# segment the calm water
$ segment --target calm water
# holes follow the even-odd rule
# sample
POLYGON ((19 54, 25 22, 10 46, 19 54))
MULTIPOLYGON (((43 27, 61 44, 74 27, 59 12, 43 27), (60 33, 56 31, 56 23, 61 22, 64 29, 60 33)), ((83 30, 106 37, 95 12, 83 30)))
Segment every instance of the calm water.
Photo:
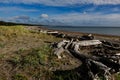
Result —
POLYGON ((104 34, 111 35, 116 35, 120 36, 120 27, 77 27, 63 26, 49 26, 46 28, 57 30, 63 30, 70 31, 79 32, 92 33, 104 34))

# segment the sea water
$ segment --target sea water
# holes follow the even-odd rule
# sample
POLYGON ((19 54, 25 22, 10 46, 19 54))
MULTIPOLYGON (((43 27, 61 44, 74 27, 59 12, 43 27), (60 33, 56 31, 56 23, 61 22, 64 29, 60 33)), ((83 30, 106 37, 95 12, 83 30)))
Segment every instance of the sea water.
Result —
POLYGON ((77 32, 90 33, 104 34, 111 35, 115 35, 120 36, 120 27, 82 27, 76 26, 78 27, 71 26, 73 27, 69 26, 47 26, 47 28, 57 30, 72 31, 70 32, 74 31, 72 32, 77 32))

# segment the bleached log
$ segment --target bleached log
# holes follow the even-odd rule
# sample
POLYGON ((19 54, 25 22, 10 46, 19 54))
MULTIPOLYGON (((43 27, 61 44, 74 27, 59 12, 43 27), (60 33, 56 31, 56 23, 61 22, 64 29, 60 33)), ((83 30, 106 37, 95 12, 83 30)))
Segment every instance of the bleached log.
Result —
POLYGON ((120 53, 116 53, 115 55, 120 56, 120 53))
MULTIPOLYGON (((73 50, 69 49, 69 50, 78 59, 81 60, 84 63, 87 59, 88 63, 85 64, 88 67, 88 66, 96 66, 96 68, 98 68, 99 72, 95 72, 101 74, 103 74, 106 77, 106 80, 108 78, 107 76, 109 76, 110 75, 110 72, 109 72, 110 68, 105 65, 103 63, 99 62, 99 57, 98 58, 96 57, 95 59, 94 57, 89 57, 89 56, 85 55, 84 54, 79 52, 79 47, 80 45, 78 43, 74 43, 74 49, 73 50), (95 61, 98 60, 98 61, 95 61), (109 75, 106 74, 109 74, 109 75), (87 65, 87 64, 89 64, 87 65)), ((95 76, 94 77, 91 77, 91 75, 93 76, 92 74, 94 73, 91 72, 91 69, 89 73, 91 73, 91 74, 89 74, 90 79, 93 80, 95 78, 95 76), (91 78, 92 78, 92 79, 91 78)), ((97 74, 94 74, 94 75, 97 75, 97 74)))
POLYGON ((57 48, 64 47, 62 46, 69 42, 71 41, 65 40, 64 40, 62 41, 57 44, 57 48))
POLYGON ((45 33, 46 35, 47 31, 48 30, 40 30, 40 33, 45 33))
POLYGON ((103 56, 96 56, 98 55, 92 56, 86 55, 83 53, 79 52, 79 47, 81 46, 85 46, 98 45, 103 43, 99 40, 88 40, 80 41, 76 41, 70 40, 72 41, 66 40, 64 40, 60 42, 57 45, 57 49, 54 53, 58 56, 59 59, 63 58, 61 57, 61 53, 63 53, 65 51, 67 51, 73 55, 71 56, 73 56, 83 62, 84 66, 88 71, 89 72, 86 72, 88 76, 88 80, 94 80, 96 79, 96 75, 103 75, 103 78, 104 76, 106 80, 110 80, 111 72, 112 71, 114 71, 114 73, 120 72, 120 59, 119 57, 120 53, 119 53, 112 55, 108 55, 104 54, 103 56))
POLYGON ((58 34, 58 31, 48 31, 47 34, 58 34))
POLYGON ((65 47, 66 50, 72 43, 73 41, 73 39, 70 41, 68 41, 65 47))
POLYGON ((79 41, 79 43, 77 43, 78 45, 83 46, 88 46, 101 44, 103 43, 99 40, 85 40, 83 41, 79 41))
POLYGON ((60 47, 59 49, 58 47, 54 53, 56 56, 57 54, 58 59, 59 59, 63 58, 61 57, 61 53, 63 53, 65 51, 63 47, 60 47))

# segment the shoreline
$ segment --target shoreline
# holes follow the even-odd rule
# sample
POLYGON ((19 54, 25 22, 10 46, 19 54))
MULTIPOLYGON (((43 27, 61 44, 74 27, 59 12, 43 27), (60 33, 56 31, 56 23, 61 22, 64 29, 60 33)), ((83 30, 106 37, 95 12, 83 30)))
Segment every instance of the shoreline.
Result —
POLYGON ((43 30, 54 31, 58 31, 60 33, 68 34, 69 35, 80 36, 88 34, 92 34, 94 36, 98 39, 111 40, 119 41, 120 43, 120 36, 116 35, 111 35, 105 34, 91 33, 77 32, 72 31, 60 30, 50 29, 43 26, 27 26, 33 28, 36 30, 43 30))

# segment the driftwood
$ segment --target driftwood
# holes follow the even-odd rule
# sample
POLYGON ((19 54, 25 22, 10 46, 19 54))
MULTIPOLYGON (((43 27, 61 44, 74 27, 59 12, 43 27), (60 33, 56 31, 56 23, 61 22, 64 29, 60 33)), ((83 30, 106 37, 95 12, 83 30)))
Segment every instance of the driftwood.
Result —
POLYGON ((94 38, 94 36, 92 34, 84 35, 80 37, 78 36, 72 35, 61 33, 60 33, 57 31, 53 31, 43 30, 38 31, 41 33, 45 33, 46 34, 55 36, 59 38, 63 38, 69 40, 75 39, 74 40, 78 39, 79 41, 84 40, 93 40, 94 38))
POLYGON ((113 43, 109 44, 104 42, 102 42, 98 40, 92 40, 78 41, 74 41, 73 38, 70 42, 70 40, 64 40, 53 45, 56 45, 54 54, 56 54, 60 60, 61 57, 62 59, 61 54, 62 53, 65 51, 68 51, 73 56, 81 61, 83 62, 81 63, 85 66, 84 67, 87 71, 86 73, 87 79, 82 79, 85 80, 100 80, 98 79, 101 75, 102 76, 107 80, 110 80, 111 74, 115 73, 120 72, 120 53, 112 54, 113 55, 103 54, 99 55, 97 52, 96 54, 92 56, 88 55, 85 54, 80 52, 79 50, 80 48, 78 47, 83 46, 99 45, 101 45, 101 43, 104 47, 108 46, 106 47, 113 47, 113 49, 118 49, 120 50, 118 46, 117 47, 112 44, 113 43))
POLYGON ((81 62, 82 60, 82 64, 81 66, 83 67, 79 67, 74 71, 78 74, 77 75, 81 74, 79 75, 83 74, 83 78, 79 79, 82 80, 100 80, 99 76, 100 77, 101 75, 104 79, 105 80, 111 80, 111 74, 120 72, 120 53, 115 53, 112 51, 116 50, 120 51, 120 44, 118 43, 114 43, 110 41, 102 41, 98 40, 94 40, 93 41, 94 37, 92 34, 86 35, 80 36, 82 37, 70 35, 61 33, 59 33, 56 31, 42 31, 42 30, 39 32, 44 33, 55 36, 59 38, 62 38, 67 39, 57 43, 53 43, 52 46, 53 47, 55 51, 54 52, 55 56, 56 54, 58 58, 61 59, 62 57, 61 58, 61 53, 66 52, 73 56, 74 57, 80 60, 81 62), (95 50, 91 53, 93 54, 92 56, 84 54, 79 51, 80 47, 81 46, 93 46, 93 45, 97 46, 95 50), (80 70, 80 68, 83 68, 83 70, 80 70))

